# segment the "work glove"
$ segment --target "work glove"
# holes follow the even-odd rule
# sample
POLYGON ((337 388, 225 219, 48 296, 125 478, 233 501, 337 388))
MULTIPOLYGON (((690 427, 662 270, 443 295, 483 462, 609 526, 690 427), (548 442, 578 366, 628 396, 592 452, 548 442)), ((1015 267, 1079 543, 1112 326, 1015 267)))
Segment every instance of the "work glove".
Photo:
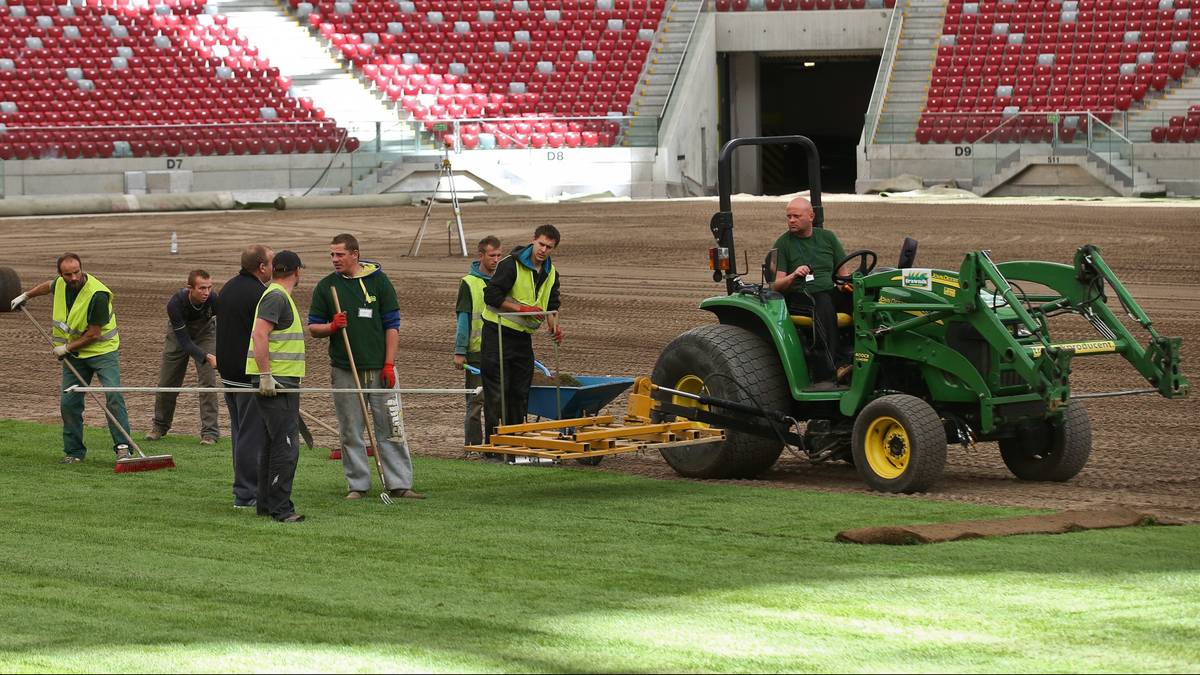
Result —
POLYGON ((853 283, 835 282, 835 287, 838 291, 849 294, 853 293, 853 283))
POLYGON ((260 375, 260 380, 258 392, 260 396, 273 397, 277 395, 277 384, 271 373, 265 373, 260 375))
POLYGON ((12 299, 9 310, 14 312, 21 308, 28 300, 29 298, 28 294, 24 292, 12 299))
POLYGON ((519 308, 518 311, 522 313, 535 313, 544 311, 540 308, 535 306, 527 305, 522 304, 519 308))
POLYGON ((335 313, 330 324, 331 329, 335 331, 346 327, 348 321, 346 311, 335 313))
POLYGON ((560 327, 556 327, 553 332, 553 338, 557 344, 561 345, 564 335, 563 329, 560 327))
POLYGON ((384 364, 384 366, 380 373, 384 387, 390 389, 396 387, 396 375, 395 373, 394 364, 389 362, 384 364))
POLYGON ((69 348, 65 345, 58 345, 53 348, 53 352, 56 357, 61 360, 70 354, 69 348))

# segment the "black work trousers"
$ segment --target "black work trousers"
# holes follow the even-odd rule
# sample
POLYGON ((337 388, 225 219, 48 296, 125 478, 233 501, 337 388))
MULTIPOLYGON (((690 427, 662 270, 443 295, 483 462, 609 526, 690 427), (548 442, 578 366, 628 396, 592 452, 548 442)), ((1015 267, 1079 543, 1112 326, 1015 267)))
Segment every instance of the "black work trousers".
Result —
POLYGON ((299 455, 299 394, 279 394, 273 397, 256 395, 256 403, 262 417, 266 441, 259 459, 258 474, 257 510, 260 515, 268 515, 277 520, 282 520, 294 513, 294 506, 291 500, 292 487, 299 455))
POLYGON ((480 368, 484 395, 485 438, 488 439, 499 424, 518 424, 526 421, 529 393, 532 381, 534 356, 532 348, 532 334, 507 328, 502 329, 495 323, 486 320, 483 325, 480 368), (501 384, 501 373, 500 330, 503 330, 503 388, 501 384))
POLYGON ((811 379, 815 382, 835 379, 836 366, 848 361, 845 355, 841 353, 835 301, 835 290, 804 293, 792 293, 787 295, 788 313, 811 316, 813 320, 812 328, 800 328, 810 338, 813 349, 812 356, 809 361, 811 379))
POLYGON ((226 393, 224 396, 230 419, 230 434, 232 445, 233 480, 232 487, 235 503, 245 505, 257 497, 259 460, 266 442, 265 428, 257 403, 257 392, 247 386, 246 393, 226 393))

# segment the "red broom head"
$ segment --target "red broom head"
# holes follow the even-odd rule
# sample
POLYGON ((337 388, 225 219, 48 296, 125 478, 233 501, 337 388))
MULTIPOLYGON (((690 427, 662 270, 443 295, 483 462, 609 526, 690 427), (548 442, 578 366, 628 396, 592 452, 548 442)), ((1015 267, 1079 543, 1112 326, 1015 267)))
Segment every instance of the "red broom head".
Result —
POLYGON ((340 460, 342 455, 340 449, 334 449, 330 451, 329 458, 331 460, 340 460))
POLYGON ((174 468, 176 466, 171 455, 160 455, 158 456, 141 457, 118 460, 114 467, 114 473, 123 473, 138 472, 174 468))

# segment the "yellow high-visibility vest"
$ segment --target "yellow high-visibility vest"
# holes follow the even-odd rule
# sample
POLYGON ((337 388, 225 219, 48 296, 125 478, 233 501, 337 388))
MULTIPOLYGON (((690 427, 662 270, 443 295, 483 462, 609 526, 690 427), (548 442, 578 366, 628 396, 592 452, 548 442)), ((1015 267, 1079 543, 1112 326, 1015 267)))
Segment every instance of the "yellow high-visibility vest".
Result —
MULTIPOLYGON (((534 271, 516 261, 517 278, 506 299, 545 310, 548 306, 551 291, 556 279, 556 268, 552 266, 540 289, 535 286, 534 271)), ((528 333, 534 333, 541 326, 544 316, 519 316, 499 317, 495 308, 485 305, 482 315, 483 320, 528 333)))
POLYGON ((109 320, 101 329, 100 337, 90 344, 78 350, 78 358, 87 358, 113 352, 118 349, 120 343, 116 317, 112 304, 113 294, 107 287, 92 275, 88 274, 85 283, 68 312, 66 305, 66 281, 60 277, 54 281, 53 292, 52 338, 55 345, 63 345, 83 335, 88 327, 87 316, 90 305, 96 292, 105 292, 109 294, 109 320))
MULTIPOLYGON (((270 333, 268 339, 268 349, 270 357, 270 371, 273 376, 304 377, 305 373, 305 358, 304 331, 299 312, 294 302, 284 287, 275 282, 267 287, 255 309, 255 316, 252 326, 257 324, 259 310, 263 299, 273 292, 281 292, 287 300, 293 315, 293 322, 287 326, 276 325, 270 333)), ((252 333, 247 356, 246 373, 250 375, 261 374, 254 356, 254 338, 252 333)))
POLYGON ((484 307, 484 290, 487 284, 486 279, 473 275, 462 276, 462 281, 467 284, 471 295, 472 309, 470 315, 470 327, 468 353, 479 353, 481 349, 481 342, 483 322, 482 315, 484 307))

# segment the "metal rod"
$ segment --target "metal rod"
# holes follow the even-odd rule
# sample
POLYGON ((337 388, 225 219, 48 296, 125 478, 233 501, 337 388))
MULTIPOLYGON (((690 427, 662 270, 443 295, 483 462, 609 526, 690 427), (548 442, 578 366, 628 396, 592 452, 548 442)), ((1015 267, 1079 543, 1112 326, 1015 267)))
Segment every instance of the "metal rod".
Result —
POLYGON ((312 422, 323 428, 327 431, 332 433, 336 436, 340 436, 340 431, 314 415, 300 408, 300 414, 312 422))
MULTIPOLYGON (((389 490, 381 459, 382 449, 378 443, 375 436, 373 420, 366 396, 360 390, 357 394, 362 411, 369 441, 375 450, 374 456, 381 483, 380 499, 386 504, 393 503, 387 490, 389 490)), ((347 326, 343 326, 340 330, 356 389, 362 389, 361 382, 355 363, 347 326)), ((336 288, 330 287, 336 313, 342 312, 336 288)))
POLYGON ((1077 394, 1071 396, 1071 400, 1079 399, 1102 398, 1135 395, 1156 394, 1161 393, 1156 389, 1147 388, 1147 389, 1124 390, 1120 391, 1104 392, 1077 394))
MULTIPOLYGON (((408 394, 454 395, 479 394, 482 388, 468 389, 464 388, 424 389, 349 388, 343 389, 324 387, 286 388, 278 387, 277 394, 344 394, 348 393, 377 394, 393 394, 398 392, 408 394)), ((102 393, 246 393, 257 394, 257 389, 248 387, 116 387, 72 385, 64 391, 89 392, 102 393)))
MULTIPOLYGON (((108 408, 105 402, 101 402, 97 395, 93 392, 90 397, 104 412, 110 422, 120 433, 141 458, 147 457, 125 428, 119 422, 114 415, 108 408)), ((21 310, 29 319, 53 347, 54 345, 53 338, 27 309, 22 305, 21 310)), ((68 367, 80 384, 84 384, 84 378, 70 361, 71 357, 67 356, 60 361, 68 367)), ((71 386, 67 391, 75 390, 77 386, 71 386)))

